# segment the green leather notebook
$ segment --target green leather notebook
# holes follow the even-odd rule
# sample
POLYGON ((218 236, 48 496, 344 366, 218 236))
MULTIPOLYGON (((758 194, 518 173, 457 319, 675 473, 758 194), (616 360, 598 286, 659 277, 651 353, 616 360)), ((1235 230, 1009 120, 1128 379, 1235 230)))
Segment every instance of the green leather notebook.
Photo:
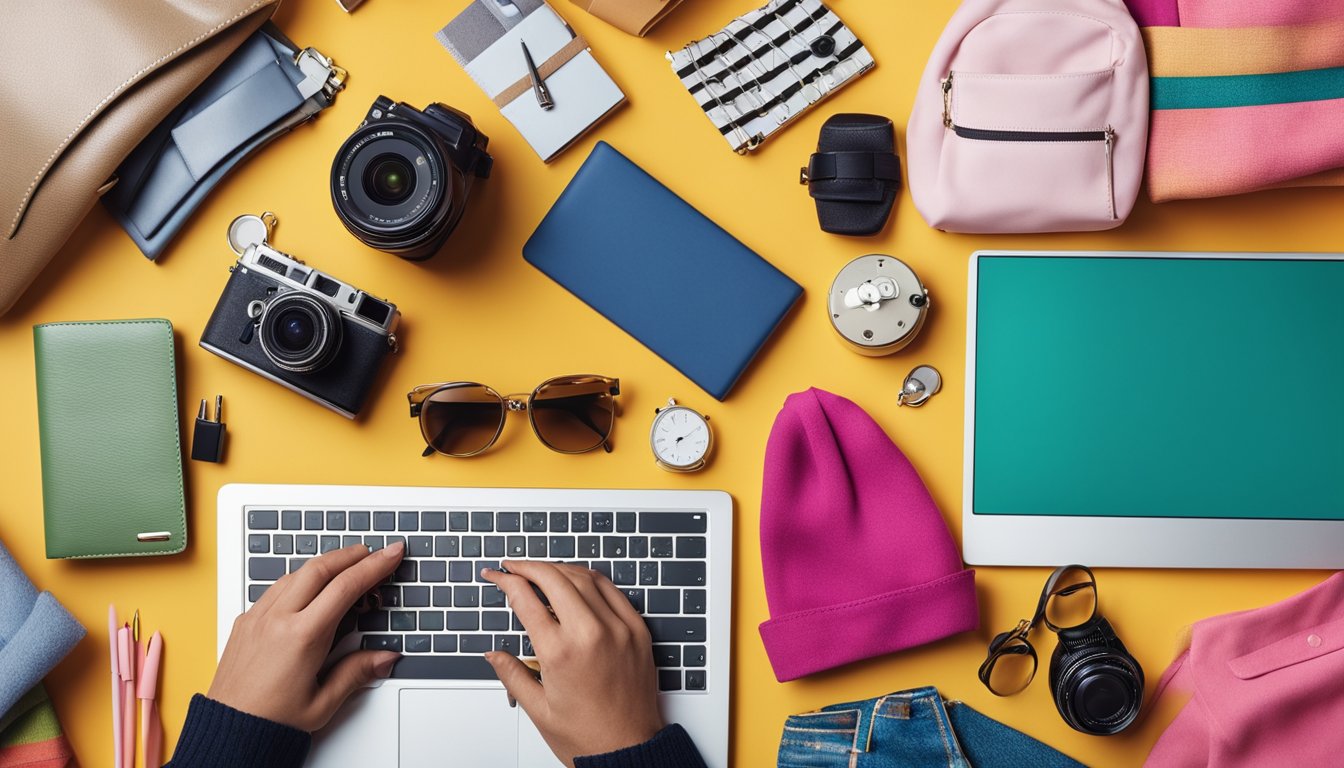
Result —
POLYGON ((47 558, 93 558, 176 554, 186 547, 186 521, 179 428, 173 328, 166 319, 57 323, 34 326, 34 334, 47 558))

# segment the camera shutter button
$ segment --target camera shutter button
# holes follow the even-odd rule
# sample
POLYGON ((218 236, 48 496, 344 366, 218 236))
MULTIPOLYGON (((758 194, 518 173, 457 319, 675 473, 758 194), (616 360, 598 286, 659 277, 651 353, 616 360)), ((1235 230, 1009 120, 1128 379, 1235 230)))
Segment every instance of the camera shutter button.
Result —
POLYGON ((1306 639, 1308 645, 1313 648, 1317 648, 1321 646, 1322 642, 1322 638, 1318 635, 1313 633, 1309 635, 1306 639))

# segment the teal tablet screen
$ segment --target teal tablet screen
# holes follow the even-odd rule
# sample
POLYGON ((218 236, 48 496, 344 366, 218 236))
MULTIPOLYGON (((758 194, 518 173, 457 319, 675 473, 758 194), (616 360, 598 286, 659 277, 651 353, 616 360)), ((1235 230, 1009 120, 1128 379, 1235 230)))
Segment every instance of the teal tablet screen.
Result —
POLYGON ((1344 262, 1338 260, 984 255, 979 258, 975 325, 973 511, 978 514, 1344 520, 1344 262))

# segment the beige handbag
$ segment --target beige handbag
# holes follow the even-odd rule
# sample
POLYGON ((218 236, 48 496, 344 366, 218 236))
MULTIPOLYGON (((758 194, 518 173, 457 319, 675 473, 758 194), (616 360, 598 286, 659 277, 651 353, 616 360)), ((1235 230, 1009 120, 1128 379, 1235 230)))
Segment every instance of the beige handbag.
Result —
POLYGON ((577 5, 593 15, 632 35, 643 37, 659 22, 678 6, 681 0, 571 0, 577 5))
POLYGON ((99 197, 116 182, 112 175, 125 157, 242 42, 271 16, 280 0, 18 0, 6 7, 0 30, 0 274, 0 313, 6 312, 62 246, 99 197))

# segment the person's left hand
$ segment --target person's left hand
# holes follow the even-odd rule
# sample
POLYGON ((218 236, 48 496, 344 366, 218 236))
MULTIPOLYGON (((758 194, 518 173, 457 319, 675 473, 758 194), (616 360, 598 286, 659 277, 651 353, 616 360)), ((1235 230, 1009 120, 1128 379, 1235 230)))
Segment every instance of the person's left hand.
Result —
POLYGON ((391 574, 403 558, 404 544, 398 543, 371 554, 362 544, 336 550, 315 558, 269 587, 258 602, 236 619, 207 697, 245 713, 310 732, 322 728, 351 693, 375 679, 388 677, 400 654, 384 651, 357 651, 341 659, 319 680, 319 671, 330 650, 340 620, 367 593, 391 574))

